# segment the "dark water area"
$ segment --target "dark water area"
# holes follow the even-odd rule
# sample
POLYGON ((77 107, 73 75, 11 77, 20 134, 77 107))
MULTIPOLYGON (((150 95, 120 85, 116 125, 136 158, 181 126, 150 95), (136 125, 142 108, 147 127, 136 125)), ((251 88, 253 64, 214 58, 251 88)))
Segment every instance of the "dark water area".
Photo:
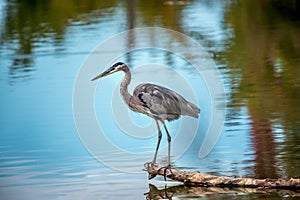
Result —
MULTIPOLYGON (((163 27, 183 33, 198 42, 213 60, 220 73, 226 93, 226 113, 223 130, 218 141, 210 153, 204 158, 198 158, 199 143, 194 142, 183 155, 172 163, 175 167, 188 170, 228 176, 245 176, 259 178, 300 178, 300 172, 300 5, 297 0, 272 0, 256 1, 246 0, 224 1, 215 0, 211 1, 141 1, 137 0, 117 1, 70 0, 64 1, 0 0, 0 91, 1 95, 0 114, 0 199, 160 199, 164 198, 175 199, 228 199, 281 199, 292 198, 296 194, 290 191, 263 191, 242 189, 238 190, 199 188, 187 188, 168 181, 166 188, 162 177, 149 182, 146 173, 142 171, 143 164, 151 159, 154 152, 157 136, 144 138, 142 145, 131 143, 127 140, 117 141, 128 152, 146 152, 150 156, 131 158, 117 152, 102 152, 103 159, 116 164, 117 170, 94 158, 86 149, 74 123, 73 100, 74 83, 82 65, 94 48, 114 35, 132 28, 153 27, 163 27), (135 173, 129 173, 124 169, 134 169, 135 173)), ((195 73, 182 59, 158 49, 145 49, 120 56, 132 67, 151 63, 170 65, 172 70, 162 70, 156 73, 171 83, 176 79, 174 71, 191 77, 195 73)), ((110 119, 110 100, 101 99, 95 106, 98 111, 98 120, 104 120, 114 133, 122 134, 110 119), (99 111, 102 106, 108 109, 104 113, 99 111)), ((122 75, 103 80, 96 96, 109 93, 120 82, 122 75)), ((142 36, 138 38, 133 37, 126 44, 143 43, 151 39, 142 36)), ((133 121, 152 123, 150 119, 130 113, 133 121)), ((181 125, 179 121, 168 124, 174 132, 181 125)), ((168 43, 169 39, 162 36, 154 42, 168 43)), ((158 162, 162 163, 166 161, 163 153, 159 153, 158 162)), ((206 96, 196 91, 196 99, 201 100, 206 96)), ((104 49, 98 52, 99 57, 111 50, 104 49)), ((205 112, 207 104, 203 103, 200 107, 205 112)), ((111 136, 110 141, 118 140, 116 136, 111 136)), ((162 146, 166 146, 166 141, 162 141, 162 146)), ((139 73, 135 73, 137 81, 139 73)), ((180 148, 174 144, 172 148, 180 148)))

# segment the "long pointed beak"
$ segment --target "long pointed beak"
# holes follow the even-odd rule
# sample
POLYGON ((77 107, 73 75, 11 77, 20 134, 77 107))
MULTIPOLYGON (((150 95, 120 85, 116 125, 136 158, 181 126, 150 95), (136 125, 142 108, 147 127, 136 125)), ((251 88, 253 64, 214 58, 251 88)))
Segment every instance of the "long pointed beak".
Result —
POLYGON ((90 81, 92 81, 96 80, 102 77, 103 77, 103 73, 95 77, 90 81))
POLYGON ((106 76, 112 73, 110 72, 112 71, 108 70, 106 71, 105 71, 92 79, 91 81, 93 81, 106 76))

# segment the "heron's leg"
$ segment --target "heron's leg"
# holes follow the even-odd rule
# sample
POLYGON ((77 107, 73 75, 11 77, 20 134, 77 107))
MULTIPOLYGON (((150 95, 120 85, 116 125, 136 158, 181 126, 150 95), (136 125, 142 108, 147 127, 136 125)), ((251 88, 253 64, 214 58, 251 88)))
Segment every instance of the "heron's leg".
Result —
POLYGON ((158 140, 157 144, 156 149, 152 163, 155 164, 156 162, 157 155, 161 140, 162 136, 161 130, 157 119, 156 121, 155 119, 158 131, 158 140))
MULTIPOLYGON (((169 168, 170 173, 173 175, 173 173, 171 169, 170 155, 171 151, 171 137, 165 124, 163 120, 162 121, 162 122, 164 126, 165 131, 166 131, 168 143, 168 152, 167 165, 166 167, 162 167, 164 168, 164 178, 166 182, 166 172, 169 168)), ((160 169, 159 170, 163 169, 162 168, 160 169)))
POLYGON ((168 156, 167 163, 167 167, 170 167, 171 166, 170 161, 171 146, 171 137, 163 120, 162 122, 163 124, 167 135, 168 145, 168 156))

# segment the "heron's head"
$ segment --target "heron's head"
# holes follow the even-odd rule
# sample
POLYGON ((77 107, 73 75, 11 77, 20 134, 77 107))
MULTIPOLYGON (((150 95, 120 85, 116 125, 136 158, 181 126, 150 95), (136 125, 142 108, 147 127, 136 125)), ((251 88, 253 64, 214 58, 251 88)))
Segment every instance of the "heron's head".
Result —
POLYGON ((119 71, 127 71, 128 69, 127 65, 125 63, 121 62, 118 62, 114 64, 105 71, 97 76, 90 81, 93 81, 106 76, 119 71))

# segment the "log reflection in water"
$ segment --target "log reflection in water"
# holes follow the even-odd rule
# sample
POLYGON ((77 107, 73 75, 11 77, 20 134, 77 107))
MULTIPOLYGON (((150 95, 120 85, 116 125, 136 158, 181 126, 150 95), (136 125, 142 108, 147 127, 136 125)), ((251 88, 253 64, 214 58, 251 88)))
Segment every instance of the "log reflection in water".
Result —
POLYGON ((300 192, 289 190, 268 189, 246 188, 239 188, 217 187, 197 187, 181 185, 174 186, 170 187, 166 187, 162 189, 158 189, 155 185, 149 184, 149 191, 145 195, 146 199, 152 200, 165 199, 172 199, 178 197, 184 197, 195 198, 200 197, 217 194, 220 198, 222 194, 226 195, 231 194, 235 196, 248 195, 255 193, 255 194, 268 195, 273 195, 279 197, 279 196, 290 197, 300 197, 300 192))

